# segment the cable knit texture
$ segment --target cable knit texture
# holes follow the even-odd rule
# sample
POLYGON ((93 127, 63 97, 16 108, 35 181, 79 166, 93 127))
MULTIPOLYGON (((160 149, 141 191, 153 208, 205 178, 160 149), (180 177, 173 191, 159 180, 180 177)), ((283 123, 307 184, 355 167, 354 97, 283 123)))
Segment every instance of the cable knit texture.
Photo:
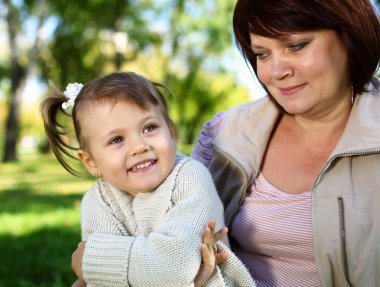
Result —
MULTIPOLYGON (((200 249, 203 231, 210 219, 215 219, 220 229, 223 218, 223 206, 218 196, 208 171, 202 164, 190 158, 178 153, 176 166, 163 183, 154 191, 150 193, 141 193, 133 197, 124 192, 118 190, 100 178, 95 184, 83 197, 81 210, 82 240, 87 241, 82 266, 84 277, 89 286, 194 286, 193 281, 199 269, 201 261, 200 249)), ((229 251, 229 259, 224 263, 216 267, 213 274, 205 286, 209 287, 220 286, 255 286, 254 282, 246 268, 228 248, 228 242, 226 237, 224 243, 218 242, 218 249, 229 251)))

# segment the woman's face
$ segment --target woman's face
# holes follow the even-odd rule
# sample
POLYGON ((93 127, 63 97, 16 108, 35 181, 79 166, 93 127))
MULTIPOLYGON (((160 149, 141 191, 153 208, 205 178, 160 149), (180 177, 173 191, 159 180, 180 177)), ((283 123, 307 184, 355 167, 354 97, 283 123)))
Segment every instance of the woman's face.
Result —
POLYGON ((276 101, 290 114, 313 117, 328 114, 349 101, 351 96, 351 89, 349 81, 347 51, 333 30, 319 30, 315 31, 289 34, 281 38, 270 38, 252 34, 250 36, 252 49, 257 59, 257 74, 259 79, 267 88, 276 101))

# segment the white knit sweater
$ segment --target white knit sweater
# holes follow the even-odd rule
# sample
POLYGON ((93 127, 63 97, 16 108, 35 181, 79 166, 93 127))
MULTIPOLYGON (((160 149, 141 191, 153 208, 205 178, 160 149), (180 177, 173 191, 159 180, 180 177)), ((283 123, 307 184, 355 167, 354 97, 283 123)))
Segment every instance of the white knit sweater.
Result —
MULTIPOLYGON (((83 197, 81 209, 82 240, 87 241, 84 253, 82 270, 88 286, 152 286, 169 287, 194 286, 193 281, 199 269, 201 261, 200 249, 203 231, 209 219, 215 219, 220 228, 223 221, 223 206, 218 196, 208 171, 201 163, 179 154, 175 168, 162 184, 154 191, 150 193, 141 193, 133 197, 114 188, 103 180, 98 180, 95 184, 83 197)), ((214 273, 205 286, 239 286, 246 287, 255 285, 247 270, 235 255, 223 243, 219 243, 218 248, 226 250, 230 253, 227 261, 216 268, 214 273)))

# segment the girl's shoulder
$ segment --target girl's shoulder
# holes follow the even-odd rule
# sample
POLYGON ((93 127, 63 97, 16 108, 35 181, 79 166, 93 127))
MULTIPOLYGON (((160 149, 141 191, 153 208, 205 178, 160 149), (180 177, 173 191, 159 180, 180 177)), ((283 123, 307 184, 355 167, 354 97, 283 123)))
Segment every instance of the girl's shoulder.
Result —
POLYGON ((181 194, 181 196, 209 196, 211 191, 215 189, 211 175, 207 168, 199 161, 188 156, 185 156, 176 166, 172 173, 173 178, 174 188, 174 194, 181 194))
POLYGON ((204 174, 208 175, 209 173, 208 169, 198 160, 191 157, 183 154, 179 152, 177 152, 177 160, 179 157, 179 160, 173 170, 173 173, 175 173, 175 176, 178 177, 178 175, 194 177, 195 176, 199 177, 200 176, 204 174))

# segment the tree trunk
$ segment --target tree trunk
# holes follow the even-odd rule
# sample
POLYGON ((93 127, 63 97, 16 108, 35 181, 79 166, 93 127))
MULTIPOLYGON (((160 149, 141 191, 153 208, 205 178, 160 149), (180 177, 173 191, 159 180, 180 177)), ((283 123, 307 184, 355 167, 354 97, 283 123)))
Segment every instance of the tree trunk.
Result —
POLYGON ((6 122, 5 138, 3 159, 1 160, 4 162, 10 162, 17 161, 17 145, 19 137, 19 129, 20 110, 22 97, 22 93, 24 89, 26 81, 26 69, 21 66, 16 64, 13 70, 11 81, 11 93, 9 105, 9 111, 6 122))
POLYGON ((11 63, 10 71, 11 70, 10 78, 11 82, 11 88, 8 107, 8 115, 6 121, 5 133, 4 152, 2 161, 5 162, 17 161, 17 145, 19 137, 20 129, 19 125, 20 121, 20 115, 22 96, 26 84, 26 80, 30 72, 35 66, 35 64, 40 53, 40 46, 42 34, 42 28, 45 21, 47 10, 41 8, 38 17, 37 31, 31 50, 24 55, 24 54, 17 44, 17 37, 20 30, 22 30, 21 13, 15 5, 9 0, 4 0, 7 10, 6 18, 8 31, 8 35, 11 63), (25 55, 29 62, 22 64, 20 59, 25 55))

